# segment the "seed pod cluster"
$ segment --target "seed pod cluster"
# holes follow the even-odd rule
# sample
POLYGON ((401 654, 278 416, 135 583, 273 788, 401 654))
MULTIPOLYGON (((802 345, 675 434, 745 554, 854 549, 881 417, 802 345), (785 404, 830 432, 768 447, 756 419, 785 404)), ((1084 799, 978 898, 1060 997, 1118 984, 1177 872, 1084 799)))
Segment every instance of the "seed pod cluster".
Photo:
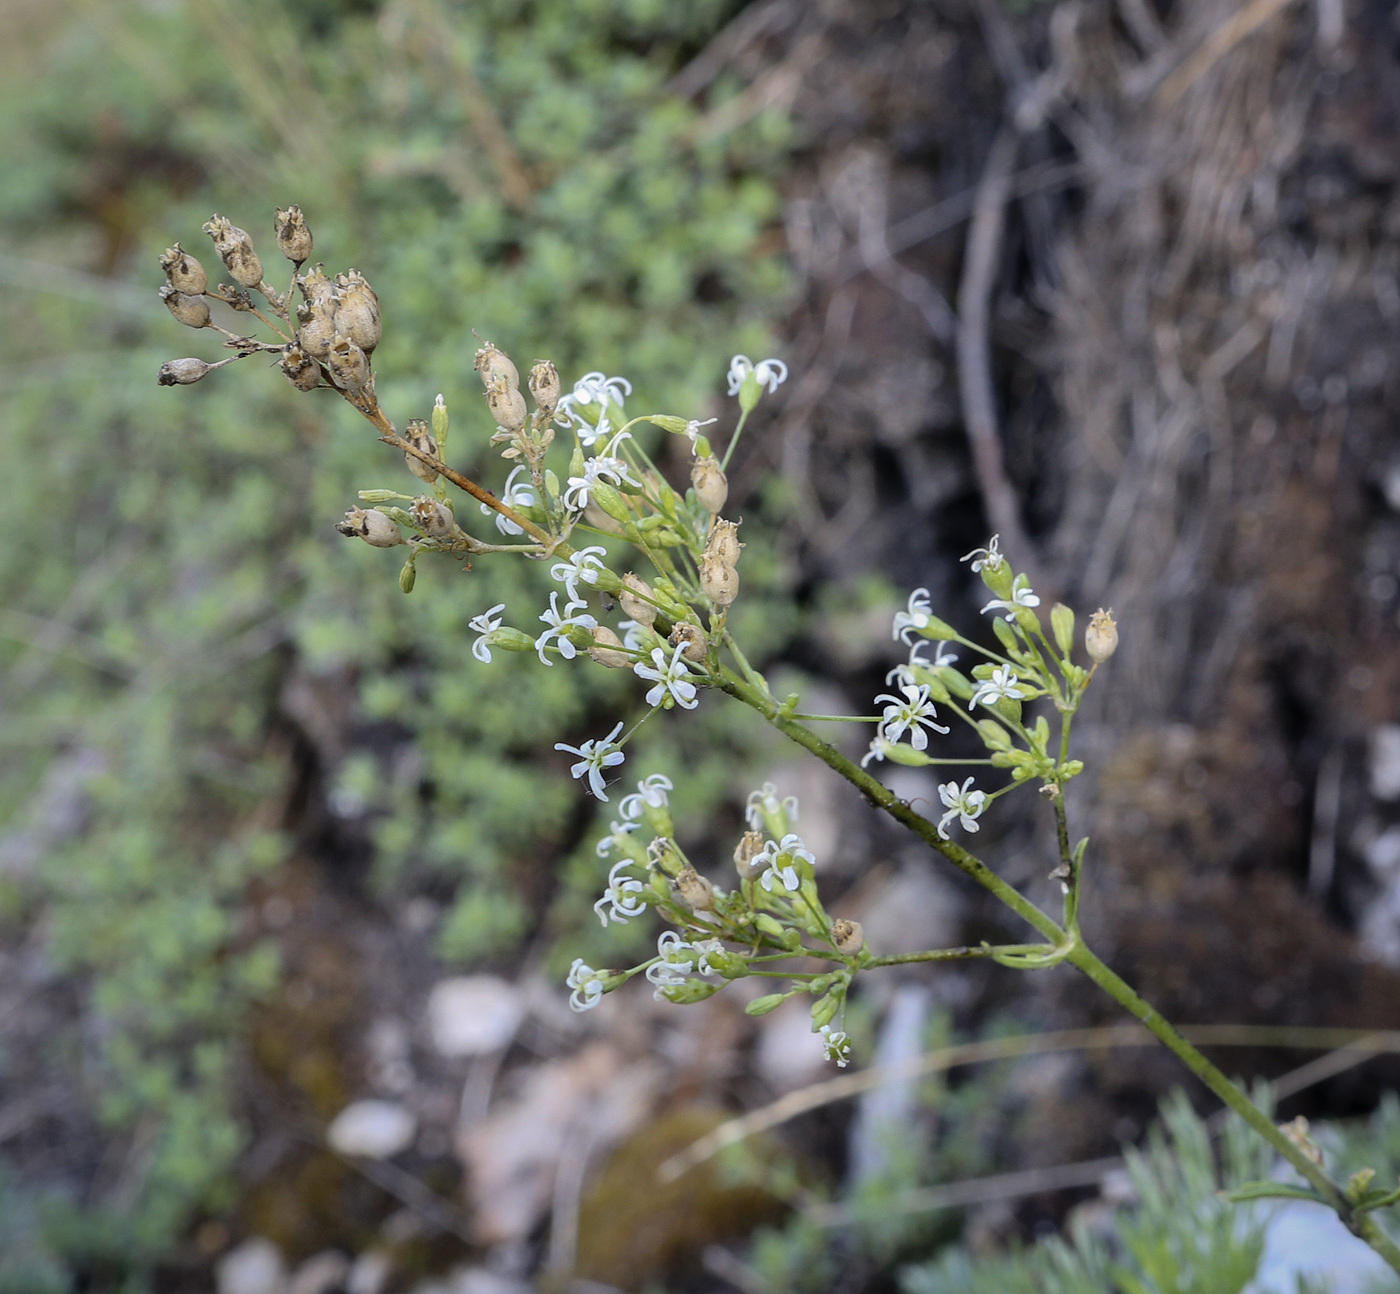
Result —
POLYGON ((700 581, 706 595, 718 608, 727 608, 737 597, 739 582, 737 563, 743 545, 737 539, 737 523, 717 519, 712 528, 700 565, 700 581))

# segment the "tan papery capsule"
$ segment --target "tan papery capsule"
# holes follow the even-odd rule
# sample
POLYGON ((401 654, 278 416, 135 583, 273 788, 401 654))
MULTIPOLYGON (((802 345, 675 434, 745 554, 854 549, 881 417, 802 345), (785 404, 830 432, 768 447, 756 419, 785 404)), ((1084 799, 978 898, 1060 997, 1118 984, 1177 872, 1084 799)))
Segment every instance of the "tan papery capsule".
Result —
POLYGON ((701 662, 705 659, 707 646, 705 636, 698 626, 684 621, 675 623, 667 642, 673 648, 682 646, 682 654, 686 659, 696 662, 701 662))
POLYGON ((587 648, 587 653, 594 661, 612 668, 631 668, 634 658, 623 649, 623 644, 614 631, 607 626, 599 625, 592 629, 594 645, 587 648))
POLYGON ((489 342, 485 342, 475 355, 474 367, 481 376, 484 385, 489 391, 498 381, 503 380, 509 389, 519 391, 519 376, 515 365, 504 352, 489 342))
POLYGON ((700 502, 713 517, 722 511, 728 495, 727 477, 714 457, 697 458, 691 468, 691 483, 700 502))
POLYGON ((623 576, 622 587, 617 596, 622 609, 628 617, 640 624, 650 628, 655 622, 658 609, 651 601, 646 600, 654 597, 654 592, 643 578, 630 572, 623 576))
POLYGON ((384 548, 396 546, 405 542, 397 526, 390 518, 376 510, 366 510, 356 507, 348 510, 341 522, 337 523, 336 528, 342 535, 360 537, 373 546, 384 548))
POLYGON ((705 560, 714 558, 729 566, 736 566, 743 546, 737 539, 738 523, 720 519, 716 519, 711 530, 704 553, 705 560))
POLYGON ((372 353, 383 337, 377 296, 363 276, 353 268, 336 277, 335 312, 336 329, 348 337, 368 355, 372 353))
POLYGON ((176 320, 183 325, 196 329, 201 329, 209 326, 211 317, 208 303, 201 297, 188 295, 179 291, 169 283, 161 286, 159 293, 162 301, 176 320))
POLYGON ((242 286, 250 289, 258 287, 262 283, 264 275, 261 262, 246 231, 232 224, 226 217, 216 215, 203 226, 204 230, 213 240, 217 251, 232 277, 242 286))
POLYGON ((189 357, 168 361, 162 364, 158 373, 158 384, 162 386, 189 385, 200 381, 214 366, 196 357, 189 357))
MULTIPOLYGON (((416 448, 437 458, 438 454, 437 442, 432 435, 427 421, 420 419, 412 419, 406 424, 403 434, 405 440, 416 448)), ((438 472, 412 454, 405 452, 405 462, 411 472, 425 483, 432 484, 438 477, 438 472)))
POLYGON ((415 523, 423 533, 434 538, 448 538, 452 535, 455 523, 453 514, 449 507, 443 503, 427 496, 418 496, 411 505, 410 512, 415 523))
POLYGON ((294 386, 303 391, 315 390, 321 383, 322 373, 320 366, 302 349, 296 346, 290 346, 284 349, 279 365, 283 373, 294 386))
POLYGON ((335 285, 332 279, 325 273, 322 266, 318 265, 296 280, 307 303, 330 305, 334 302, 335 285))
POLYGON ((199 261, 184 251, 179 243, 163 251, 160 257, 160 264, 170 283, 177 291, 198 297, 206 291, 208 284, 207 273, 199 261))
POLYGON ((528 379, 529 388, 541 415, 546 421, 554 415, 561 395, 561 385, 556 366, 551 361, 539 361, 532 368, 528 379))
POLYGON ((310 256, 313 244, 312 236, 299 205, 293 205, 284 210, 279 208, 275 210, 274 229, 279 248, 284 257, 299 268, 310 256))
POLYGON ((865 938, 862 926, 857 922, 846 919, 838 919, 832 923, 831 931, 832 941, 839 952, 846 956, 855 956, 864 948, 865 938))
POLYGON ((370 367, 368 359, 364 352, 343 334, 337 332, 333 338, 324 362, 333 381, 337 386, 351 394, 359 394, 364 390, 370 375, 370 367))
POLYGON ((675 889, 682 902, 694 912, 714 910, 715 898, 713 885, 690 866, 685 866, 673 881, 675 889))
POLYGON ((757 879, 767 868, 767 862, 756 866, 753 860, 764 851, 764 838, 759 831, 749 830, 744 833, 734 851, 733 858, 736 869, 743 880, 751 881, 757 879))
POLYGON ((487 395, 488 406, 492 415, 503 429, 510 432, 517 432, 524 427, 527 417, 527 408, 524 398, 517 389, 500 380, 488 388, 487 395))
POLYGON ((702 588, 708 598, 718 607, 728 607, 736 599, 739 587, 739 576, 735 567, 719 559, 708 556, 702 559, 700 570, 700 579, 702 588))
POLYGON ((1091 617, 1085 633, 1085 648, 1091 659, 1097 664, 1102 664, 1114 654, 1118 645, 1118 631, 1111 610, 1106 611, 1100 608, 1091 617))

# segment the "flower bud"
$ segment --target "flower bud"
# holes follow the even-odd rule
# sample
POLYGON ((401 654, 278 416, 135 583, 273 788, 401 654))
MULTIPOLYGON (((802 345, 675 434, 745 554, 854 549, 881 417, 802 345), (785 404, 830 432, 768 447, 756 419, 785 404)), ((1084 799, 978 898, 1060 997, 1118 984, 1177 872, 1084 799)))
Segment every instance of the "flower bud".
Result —
POLYGON ((449 426, 449 416, 444 397, 440 392, 436 397, 431 416, 432 431, 439 444, 445 445, 449 426))
POLYGON ((365 352, 342 333, 337 332, 334 336, 324 362, 333 381, 339 388, 352 394, 358 394, 363 391, 370 377, 370 364, 365 352))
POLYGON ((217 251, 232 277, 242 286, 250 289, 258 287, 264 279, 263 267, 247 232, 233 225, 226 217, 215 215, 203 226, 204 230, 213 240, 217 251))
POLYGON ((722 985, 708 983, 702 980, 687 980, 681 984, 663 986, 656 989, 655 995, 675 1004, 691 1004, 705 1000, 719 991, 722 985))
MULTIPOLYGON (((435 457, 438 453, 437 443, 429 430, 428 423, 421 419, 412 419, 406 425, 403 435, 405 440, 416 448, 435 457)), ((410 453, 405 453, 405 462, 411 472, 425 483, 432 484, 438 478, 438 472, 410 453)))
POLYGON ((527 417, 527 408, 524 398, 516 388, 510 385, 504 380, 498 380, 487 389, 487 400, 490 411, 500 427, 509 432, 517 432, 524 427, 527 417))
POLYGON ((654 624, 657 616, 657 608, 650 599, 654 598, 654 592, 643 578, 630 572, 624 575, 622 582, 623 586, 618 595, 618 600, 625 614, 633 620, 649 628, 654 624))
POLYGON ((372 546, 386 548, 402 544, 404 540, 397 526, 382 512, 355 507, 348 510, 341 522, 337 523, 336 528, 341 534, 350 537, 360 537, 372 546))
POLYGON ((414 523, 424 534, 434 538, 448 538, 452 535, 455 525, 455 518, 450 508, 445 504, 428 496, 418 496, 412 503, 410 511, 414 523))
POLYGON ((704 556, 706 560, 714 558, 729 566, 737 565, 743 545, 737 539, 737 523, 718 519, 714 523, 706 545, 704 556))
POLYGON ((725 608, 732 604, 737 596, 739 585, 739 578, 735 566, 707 556, 701 561, 700 580, 703 591, 716 607, 725 608))
POLYGON ((307 391, 315 389, 321 384, 322 376, 320 366, 301 348, 294 345, 286 348, 279 363, 281 370, 291 383, 300 390, 307 391))
POLYGON ((337 331, 342 333, 367 354, 371 354, 383 337, 377 296, 363 276, 353 268, 336 277, 335 312, 335 323, 337 331))
POLYGON ((540 361, 532 367, 529 378, 529 388, 542 417, 546 421, 553 417, 559 401, 561 392, 560 378, 554 364, 549 361, 540 361))
POLYGON ((837 919, 831 926, 831 937, 837 951, 846 956, 855 956, 861 952, 865 944, 864 932, 860 923, 846 919, 837 919))
POLYGON ((199 261, 187 253, 177 243, 160 254, 159 262, 166 275, 171 286, 181 293, 196 296, 202 295, 208 287, 207 273, 199 261))
POLYGON ((723 508, 728 496, 727 478, 714 457, 700 457, 692 464, 691 477, 692 485, 700 502, 712 516, 717 515, 723 508))
POLYGON ((768 1014, 784 1003, 790 994, 782 993, 775 993, 762 996, 747 1004, 745 1008, 745 1014, 756 1017, 768 1014))
POLYGON ((509 389, 518 391, 519 383, 518 371, 510 358, 490 342, 486 342, 475 354, 474 368, 481 376, 484 385, 488 391, 502 379, 509 389))
POLYGON ((310 256, 312 249, 312 236, 299 205, 293 205, 285 210, 279 208, 275 210, 274 228, 279 249, 285 258, 299 268, 310 256))
POLYGON ((1057 603, 1052 607, 1050 615, 1053 635, 1063 657, 1068 658, 1073 651, 1075 619, 1074 610, 1061 603, 1057 603))
POLYGON ((704 662, 707 646, 705 636, 699 627, 687 621, 679 621, 674 626, 667 642, 673 648, 681 645, 683 657, 694 662, 704 662))
POLYGON ((412 592, 416 583, 416 564, 412 554, 402 567, 399 576, 399 585, 401 592, 406 595, 412 592))
POLYGON ((1101 608, 1092 615, 1085 634, 1085 648, 1091 659, 1097 664, 1102 664, 1114 654, 1118 645, 1118 631, 1111 610, 1106 611, 1101 608))
POLYGON ((814 1003, 811 1009, 812 1027, 814 1032, 831 1023, 835 1018, 844 1002, 844 993, 837 990, 832 990, 814 1003))
POLYGON ((534 650, 534 638, 518 629, 507 627, 502 627, 486 635, 486 640, 489 646, 515 652, 525 652, 534 650))
POLYGON ((674 887, 681 901, 694 912, 713 911, 715 904, 714 886, 691 866, 685 866, 675 878, 674 887))
POLYGON ((632 656, 624 650, 622 642, 613 630, 606 626, 598 625, 592 631, 593 643, 586 649, 589 656, 599 663, 612 668, 630 668, 634 662, 632 656))
POLYGON ((766 863, 756 866, 752 862, 764 850, 764 840, 762 834, 752 829, 744 833, 734 851, 733 860, 736 868, 742 880, 751 881, 757 879, 767 867, 766 863))
POLYGON ((161 299, 177 322, 194 329, 206 328, 210 322, 210 310, 208 304, 202 297, 184 294, 168 283, 161 286, 159 292, 161 299))
POLYGON ((161 367, 158 374, 158 384, 162 386, 189 385, 200 381, 214 366, 198 358, 190 357, 165 362, 161 367))

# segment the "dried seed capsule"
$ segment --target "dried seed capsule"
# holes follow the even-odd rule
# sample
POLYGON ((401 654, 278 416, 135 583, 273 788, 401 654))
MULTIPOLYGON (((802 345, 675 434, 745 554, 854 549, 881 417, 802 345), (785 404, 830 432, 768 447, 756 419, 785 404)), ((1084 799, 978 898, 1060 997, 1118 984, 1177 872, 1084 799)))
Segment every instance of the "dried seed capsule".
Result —
POLYGON ((315 389, 321 384, 322 371, 319 365, 302 349, 296 346, 288 346, 284 351, 278 366, 292 384, 300 390, 307 391, 315 389))
POLYGON ((365 352, 338 331, 334 336, 324 362, 333 381, 340 388, 352 394, 363 392, 370 375, 370 365, 365 352))
POLYGON ((553 363, 549 361, 539 361, 532 367, 529 378, 529 387, 542 418, 546 421, 553 417, 560 398, 561 386, 559 375, 553 363))
POLYGON ((179 292, 195 296, 203 295, 208 285, 207 273, 201 263, 183 250, 177 243, 160 254, 160 264, 171 285, 179 292))
POLYGON ((599 625, 592 629, 593 645, 587 648, 588 655, 597 662, 611 668, 630 668, 634 662, 632 656, 622 649, 623 644, 614 631, 607 626, 599 625))
POLYGON ((527 408, 524 398, 515 388, 508 385, 502 379, 488 388, 487 399, 490 411, 500 427, 509 432, 517 432, 524 427, 527 416, 527 408))
POLYGON ((293 205, 284 210, 279 208, 275 210, 274 228, 279 248, 284 257, 299 268, 310 256, 313 242, 311 233, 299 205, 293 205))
POLYGON ((198 382, 215 366, 195 357, 189 357, 164 362, 158 373, 158 384, 162 386, 189 385, 198 382))
POLYGON ((703 633, 698 626, 685 621, 675 623, 667 643, 673 648, 682 645, 682 654, 686 659, 696 662, 702 662, 705 658, 707 644, 703 633))
POLYGON ((831 931, 832 941, 839 952, 846 956, 854 956, 864 948, 865 940, 863 929, 860 923, 846 919, 838 919, 832 923, 831 931))
POLYGON ((715 898, 713 885, 690 866, 685 866, 675 878, 674 886, 680 899, 692 912, 709 911, 714 910, 715 898))
POLYGON ((518 390, 519 384, 518 372, 515 365, 501 350, 488 341, 476 351, 474 367, 481 376, 484 386, 489 390, 502 378, 511 390, 518 390))
POLYGON ((333 306, 331 302, 307 301, 297 308, 298 329, 297 336, 301 349, 318 361, 325 362, 337 331, 333 306))
POLYGON ((369 355, 383 338, 377 296, 363 276, 354 268, 336 277, 335 314, 336 328, 369 355))
POLYGON ((743 545, 737 539, 737 523, 716 518, 708 539, 704 554, 705 560, 717 559, 726 565, 733 566, 737 565, 743 545))
POLYGON ((217 251, 232 277, 245 288, 257 288, 263 281, 263 267, 247 232, 233 225, 226 217, 215 215, 203 226, 204 230, 213 240, 217 251))
MULTIPOLYGON (((412 419, 406 425, 403 435, 405 440, 422 451, 436 457, 438 453, 437 442, 429 430, 428 422, 421 419, 412 419)), ((437 470, 429 466, 413 455, 405 452, 405 462, 411 472, 425 483, 432 484, 438 477, 437 470)))
POLYGON ((757 879, 767 868, 767 862, 754 866, 754 860, 764 851, 764 840, 761 832, 750 830, 744 833, 734 851, 733 860, 741 879, 749 881, 757 879))
POLYGON ((161 286, 159 291, 161 299, 175 319, 183 325, 196 329, 201 329, 210 325, 210 310, 208 304, 202 297, 187 295, 168 283, 161 286))
POLYGON ((1102 664, 1114 654, 1118 645, 1118 631, 1111 610, 1106 611, 1101 608, 1092 615, 1085 634, 1085 647, 1088 654, 1096 664, 1102 664))
POLYGON ((715 557, 706 556, 702 559, 700 573, 701 586, 707 597, 718 607, 728 607, 736 599, 739 587, 739 578, 735 567, 715 557))
POLYGON ((642 577, 630 572, 623 576, 623 588, 619 591, 618 600, 625 614, 640 624, 650 628, 655 622, 658 609, 649 599, 654 599, 654 592, 642 577))
POLYGON ((701 503, 713 517, 722 511, 728 495, 727 477, 714 457, 702 457, 696 459, 692 466, 691 477, 692 485, 701 503))
POLYGON ((418 496, 409 509, 414 522, 423 533, 433 538, 450 538, 455 528, 455 520, 451 509, 445 504, 428 496, 418 496))
POLYGON ((405 542, 398 528, 383 512, 355 507, 348 510, 341 522, 337 523, 336 528, 341 534, 350 537, 360 537, 373 546, 384 548, 396 546, 405 542))

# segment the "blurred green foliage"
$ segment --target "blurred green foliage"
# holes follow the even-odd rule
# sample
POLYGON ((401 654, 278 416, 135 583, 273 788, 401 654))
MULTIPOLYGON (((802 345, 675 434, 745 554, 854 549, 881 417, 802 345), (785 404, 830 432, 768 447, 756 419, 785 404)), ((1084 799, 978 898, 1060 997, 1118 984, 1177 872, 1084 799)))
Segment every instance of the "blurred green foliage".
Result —
MULTIPOLYGON (((505 468, 483 452, 491 428, 472 367, 473 327, 525 361, 550 356, 568 382, 588 368, 624 373, 637 385, 631 408, 706 414, 732 351, 763 352, 786 280, 763 235, 779 214, 772 182, 788 147, 786 124, 772 113, 726 125, 667 95, 665 81, 740 7, 732 0, 389 0, 385 3, 201 0, 121 7, 92 1, 51 15, 0 89, 0 208, 5 508, 42 524, 0 549, 0 807, 35 856, 7 868, 4 919, 82 993, 82 1019, 40 1059, 0 1052, 0 1081, 38 1063, 82 1095, 128 1164, 111 1199, 82 1179, 92 1163, 50 1163, 54 1197, 24 1234, 50 1236, 49 1249, 0 1259, 0 1287, 53 1289, 136 1280, 200 1209, 217 1209, 244 1135, 229 1083, 245 1003, 276 988, 277 959, 244 906, 248 885, 296 849, 288 785, 297 750, 279 700, 293 672, 351 691, 349 759, 319 749, 319 773, 344 815, 372 824, 381 894, 428 891, 448 904, 436 938, 447 959, 496 955, 540 927, 541 869, 579 838, 579 794, 552 753, 630 695, 623 678, 499 657, 488 670, 470 658, 467 619, 499 600, 532 624, 543 572, 483 562, 469 576, 424 562, 413 596, 399 594, 392 561, 330 529, 359 487, 410 488, 407 473, 349 408, 325 392, 305 397, 252 359, 189 389, 157 390, 159 362, 182 353, 217 358, 213 335, 182 331, 155 301, 158 250, 177 239, 215 265, 198 227, 216 209, 252 231, 270 265, 272 206, 300 202, 329 268, 360 267, 381 296, 387 337, 375 357, 381 402, 400 426, 443 392, 453 413, 453 459, 498 487, 505 468), (79 820, 55 811, 53 787, 78 785, 79 820)), ((676 804, 683 818, 730 789, 735 734, 716 728, 719 745, 676 804)), ((555 925, 597 889, 596 859, 581 845, 555 925)))

